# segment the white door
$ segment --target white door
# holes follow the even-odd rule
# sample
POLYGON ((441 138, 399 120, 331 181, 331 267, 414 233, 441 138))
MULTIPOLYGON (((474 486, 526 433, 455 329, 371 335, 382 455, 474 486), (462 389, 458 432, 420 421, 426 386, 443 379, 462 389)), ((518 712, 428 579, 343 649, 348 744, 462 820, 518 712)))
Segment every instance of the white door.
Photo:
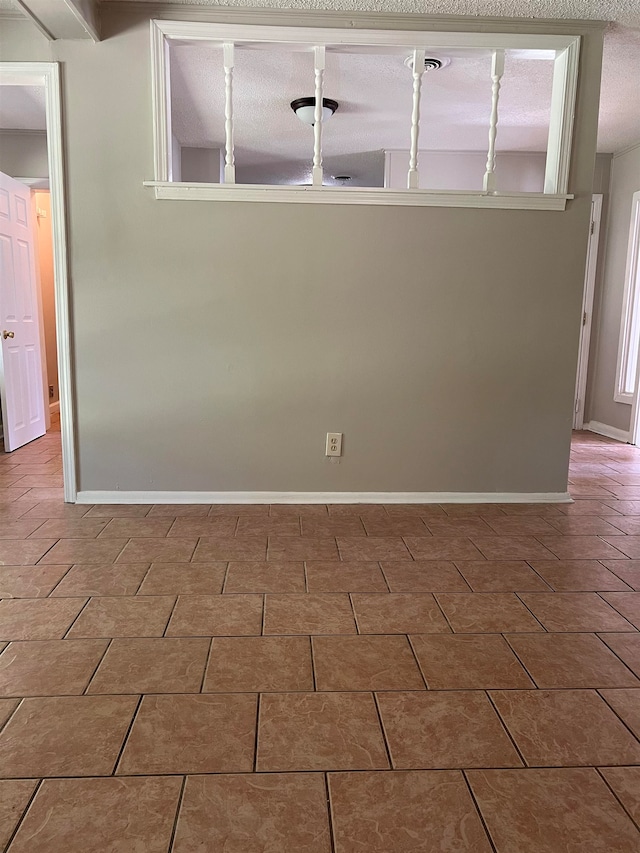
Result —
POLYGON ((45 422, 43 385, 34 244, 35 232, 32 226, 32 208, 29 188, 0 172, 0 393, 5 451, 11 451, 44 434, 46 430, 45 422))
POLYGON ((580 338, 575 392, 573 428, 579 430, 583 428, 591 333, 599 238, 603 196, 595 193, 592 197, 590 231, 588 246, 582 308, 581 333, 580 338))

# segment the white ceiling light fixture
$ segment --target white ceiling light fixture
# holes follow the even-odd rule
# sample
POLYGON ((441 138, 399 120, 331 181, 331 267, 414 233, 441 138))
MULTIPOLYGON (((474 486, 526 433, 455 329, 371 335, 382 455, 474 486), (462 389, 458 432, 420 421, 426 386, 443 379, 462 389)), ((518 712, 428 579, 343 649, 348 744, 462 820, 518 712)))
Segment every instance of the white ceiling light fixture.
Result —
MULTIPOLYGON (((291 108, 300 120, 304 123, 313 126, 315 123, 315 97, 304 97, 293 100, 290 104, 291 108)), ((327 98, 323 98, 323 102, 322 123, 326 122, 335 113, 339 106, 337 101, 327 98)))

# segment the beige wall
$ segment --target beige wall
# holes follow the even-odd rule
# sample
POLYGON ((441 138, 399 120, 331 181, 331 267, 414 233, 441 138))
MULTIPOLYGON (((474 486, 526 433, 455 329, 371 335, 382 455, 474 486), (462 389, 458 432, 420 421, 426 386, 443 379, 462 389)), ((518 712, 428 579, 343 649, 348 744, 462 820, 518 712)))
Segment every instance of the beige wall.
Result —
MULTIPOLYGON (((142 12, 121 13, 106 12, 103 43, 58 43, 41 49, 64 61, 71 267, 81 489, 558 492, 566 488, 574 381, 595 147, 601 33, 585 28, 571 187, 576 196, 565 212, 156 201, 142 182, 153 177, 148 21, 142 12), (338 466, 324 458, 325 432, 344 431, 346 452, 338 466)), ((417 28, 414 16, 398 24, 417 28)))
POLYGON ((4 131, 0 130, 0 170, 11 177, 20 178, 48 178, 47 142, 45 132, 30 132, 4 131))
POLYGON ((630 426, 631 406, 614 400, 620 327, 622 315, 626 263, 633 193, 640 190, 640 144, 633 149, 614 157, 612 162, 608 220, 606 238, 600 255, 604 268, 602 283, 598 296, 595 334, 592 342, 587 403, 587 419, 628 432, 630 426))
POLYGON ((43 325, 47 370, 47 386, 53 386, 53 396, 46 395, 49 403, 56 403, 59 399, 57 353, 53 255, 50 198, 49 192, 35 192, 35 199, 36 208, 38 212, 37 227, 37 260, 39 268, 43 316, 43 325))

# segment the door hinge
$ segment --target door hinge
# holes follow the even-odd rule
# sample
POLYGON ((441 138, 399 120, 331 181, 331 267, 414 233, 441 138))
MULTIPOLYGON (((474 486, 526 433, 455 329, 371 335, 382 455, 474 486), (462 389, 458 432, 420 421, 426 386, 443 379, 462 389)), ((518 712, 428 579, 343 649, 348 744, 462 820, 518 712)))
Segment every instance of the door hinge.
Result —
POLYGON ((595 231, 595 221, 592 220, 590 226, 590 234, 593 235, 595 231))
POLYGON ((583 312, 582 325, 585 326, 587 322, 587 311, 583 312))
POLYGON ((575 402, 575 407, 574 412, 577 414, 580 408, 580 400, 577 398, 575 402))

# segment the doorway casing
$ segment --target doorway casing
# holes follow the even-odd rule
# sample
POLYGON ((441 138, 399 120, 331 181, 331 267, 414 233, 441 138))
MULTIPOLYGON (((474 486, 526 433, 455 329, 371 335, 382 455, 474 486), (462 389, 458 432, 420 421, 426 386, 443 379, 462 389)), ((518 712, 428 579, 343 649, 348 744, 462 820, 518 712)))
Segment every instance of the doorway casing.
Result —
POLYGON ((59 63, 15 62, 0 62, 0 85, 23 86, 43 86, 45 93, 47 140, 53 250, 60 407, 63 469, 64 501, 75 504, 77 492, 75 440, 75 410, 73 396, 72 348, 71 340, 64 176, 64 161, 62 139, 62 120, 60 74, 59 63))

